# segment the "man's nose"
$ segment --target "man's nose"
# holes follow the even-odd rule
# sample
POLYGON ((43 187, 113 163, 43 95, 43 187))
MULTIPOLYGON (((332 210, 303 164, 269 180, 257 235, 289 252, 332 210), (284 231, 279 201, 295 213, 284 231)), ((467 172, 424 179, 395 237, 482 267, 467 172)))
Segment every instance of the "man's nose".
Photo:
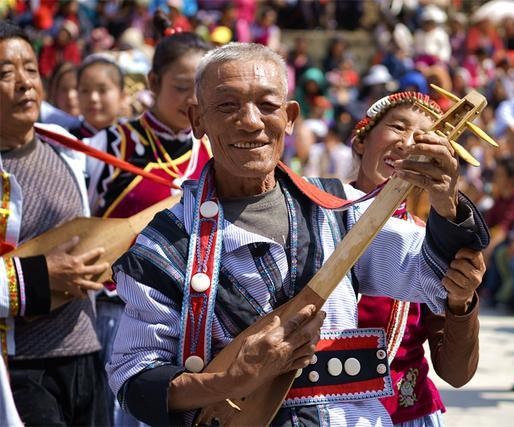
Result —
POLYGON ((26 71, 24 70, 19 70, 16 74, 16 86, 19 91, 24 92, 34 87, 33 82, 26 71))
POLYGON ((247 104, 241 108, 238 119, 238 121, 243 129, 250 131, 253 131, 263 129, 264 125, 262 121, 260 111, 256 105, 252 104, 247 104))

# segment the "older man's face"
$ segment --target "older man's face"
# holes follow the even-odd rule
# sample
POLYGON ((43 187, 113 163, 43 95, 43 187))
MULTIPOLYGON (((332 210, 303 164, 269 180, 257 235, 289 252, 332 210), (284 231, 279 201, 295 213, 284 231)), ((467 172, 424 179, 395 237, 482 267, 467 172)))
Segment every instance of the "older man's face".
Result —
POLYGON ((12 38, 0 42, 0 135, 5 135, 30 126, 38 119, 40 106, 43 95, 43 90, 38 68, 37 60, 31 47, 24 39, 12 38))
POLYGON ((211 142, 217 174, 222 173, 227 179, 242 180, 249 178, 264 178, 272 173, 283 151, 285 133, 291 133, 294 120, 298 114, 298 104, 294 102, 286 102, 286 90, 283 86, 281 75, 275 64, 256 61, 247 62, 232 61, 218 66, 212 65, 206 69, 200 89, 198 104, 190 110, 190 116, 196 137, 207 134, 211 142))

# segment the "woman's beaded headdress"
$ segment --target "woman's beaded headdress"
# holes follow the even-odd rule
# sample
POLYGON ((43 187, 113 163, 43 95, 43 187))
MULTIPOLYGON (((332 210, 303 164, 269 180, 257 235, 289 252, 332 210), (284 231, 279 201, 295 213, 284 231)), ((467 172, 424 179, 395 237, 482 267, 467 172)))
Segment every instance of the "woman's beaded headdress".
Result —
POLYGON ((362 140, 366 135, 380 120, 391 108, 403 104, 416 104, 422 107, 438 114, 442 114, 442 111, 439 105, 427 95, 419 92, 411 91, 407 91, 405 92, 399 92, 384 97, 377 101, 367 110, 366 117, 359 121, 353 129, 351 140, 352 143, 357 140, 362 140))

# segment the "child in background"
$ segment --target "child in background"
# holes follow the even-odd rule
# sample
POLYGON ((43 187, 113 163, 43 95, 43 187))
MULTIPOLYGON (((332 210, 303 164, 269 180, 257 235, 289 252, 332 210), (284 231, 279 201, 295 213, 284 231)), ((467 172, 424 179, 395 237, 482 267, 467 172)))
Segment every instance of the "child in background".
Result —
POLYGON ((63 62, 57 66, 49 82, 49 94, 48 99, 51 104, 61 110, 73 116, 79 116, 80 112, 78 100, 77 85, 77 70, 74 64, 67 62, 63 62))
POLYGON ((81 122, 80 126, 69 131, 79 139, 93 137, 100 130, 116 123, 124 110, 124 104, 126 100, 124 92, 124 78, 122 70, 115 62, 105 55, 89 55, 84 61, 78 69, 77 74, 78 100, 81 117, 81 122))

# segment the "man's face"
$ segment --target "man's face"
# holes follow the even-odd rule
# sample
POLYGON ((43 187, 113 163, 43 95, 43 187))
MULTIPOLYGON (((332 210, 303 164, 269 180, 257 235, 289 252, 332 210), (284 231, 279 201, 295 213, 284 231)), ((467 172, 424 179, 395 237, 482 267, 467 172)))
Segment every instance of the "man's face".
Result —
POLYGON ((20 129, 25 129, 33 125, 38 119, 41 101, 43 96, 43 88, 38 69, 37 59, 31 46, 23 39, 15 38, 5 40, 0 42, 0 135, 10 134, 20 129))
POLYGON ((245 62, 241 61, 233 61, 218 65, 212 65, 206 69, 200 88, 198 103, 189 110, 195 136, 200 138, 204 133, 210 138, 217 174, 221 172, 226 179, 243 181, 248 178, 265 178, 272 173, 283 151, 285 133, 290 133, 299 110, 297 102, 285 102, 286 90, 283 86, 282 77, 275 64, 258 61, 245 62))

